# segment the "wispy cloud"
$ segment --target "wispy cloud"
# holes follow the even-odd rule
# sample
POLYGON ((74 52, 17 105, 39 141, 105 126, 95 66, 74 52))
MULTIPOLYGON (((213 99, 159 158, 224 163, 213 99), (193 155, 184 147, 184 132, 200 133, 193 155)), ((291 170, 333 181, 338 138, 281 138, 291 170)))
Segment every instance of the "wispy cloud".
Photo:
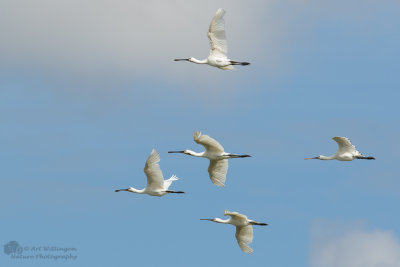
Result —
POLYGON ((311 232, 311 246, 310 259, 312 267, 400 267, 400 245, 399 241, 392 231, 376 229, 367 231, 361 222, 345 223, 335 223, 327 221, 318 220, 312 225, 311 232))
POLYGON ((315 18, 333 18, 344 21, 347 25, 362 22, 371 21, 380 10, 381 4, 371 0, 363 1, 337 1, 329 4, 314 0, 307 0, 296 2, 267 1, 235 2, 225 0, 215 1, 190 2, 178 0, 168 1, 154 0, 144 1, 111 0, 101 1, 91 0, 82 2, 77 0, 63 1, 40 0, 36 1, 19 1, 5 0, 0 3, 0 32, 2 39, 0 46, 0 67, 12 64, 61 70, 100 76, 105 74, 119 76, 139 77, 150 74, 154 71, 159 71, 161 75, 183 76, 188 68, 171 62, 174 57, 186 57, 193 56, 201 58, 208 56, 208 41, 206 35, 209 22, 218 7, 226 8, 227 32, 231 55, 239 60, 258 60, 259 65, 272 70, 282 59, 279 50, 286 46, 297 46, 292 41, 299 38, 310 27, 321 24, 315 18), (297 27, 300 21, 303 29, 297 27), (288 12, 287 5, 293 6, 288 12))
POLYGON ((124 0, 114 1, 58 1, 40 0, 35 2, 27 1, 20 2, 4 1, 0 4, 0 32, 3 40, 0 45, 2 66, 12 64, 45 68, 52 70, 73 71, 87 75, 113 75, 117 77, 134 76, 138 78, 158 70, 161 76, 166 73, 185 76, 181 73, 187 71, 187 66, 171 61, 176 57, 184 57, 195 56, 200 58, 208 56, 208 40, 206 36, 208 24, 218 7, 225 7, 228 12, 226 16, 228 37, 232 42, 231 50, 241 61, 254 57, 259 50, 255 49, 259 44, 247 41, 255 36, 260 37, 259 32, 267 27, 256 22, 267 9, 267 5, 260 1, 251 8, 243 3, 232 4, 228 1, 205 1, 197 3, 176 0, 167 2, 157 0, 143 1, 128 1, 124 0))
POLYGON ((8 70, 12 70, 44 73, 47 79, 52 78, 59 84, 66 84, 67 92, 76 87, 78 92, 83 88, 95 88, 96 92, 102 91, 113 92, 140 82, 153 82, 151 90, 157 90, 157 83, 165 84, 172 88, 177 88, 176 93, 198 98, 210 103, 212 98, 218 98, 217 102, 233 102, 229 98, 238 98, 239 92, 246 92, 249 87, 272 90, 276 89, 274 83, 286 79, 295 68, 304 68, 303 60, 309 61, 308 49, 318 41, 312 31, 319 27, 325 32, 325 26, 338 22, 346 25, 345 29, 352 29, 352 25, 362 25, 353 31, 371 31, 367 25, 376 25, 374 16, 382 10, 373 0, 366 0, 361 4, 357 1, 337 1, 328 5, 315 0, 293 1, 255 0, 250 2, 222 0, 216 1, 207 0, 199 2, 176 0, 169 1, 153 0, 146 1, 108 0, 101 1, 91 0, 82 2, 78 0, 64 1, 41 0, 35 1, 18 1, 6 0, 0 2, 0 68, 4 74, 8 70), (199 58, 208 57, 209 46, 206 34, 209 23, 219 6, 225 8, 227 12, 225 17, 230 58, 238 60, 249 61, 253 65, 234 71, 224 71, 185 62, 173 62, 174 58, 191 56, 199 58), (270 85, 260 85, 260 80, 267 77, 270 85), (213 93, 213 97, 208 96, 204 91, 213 93))

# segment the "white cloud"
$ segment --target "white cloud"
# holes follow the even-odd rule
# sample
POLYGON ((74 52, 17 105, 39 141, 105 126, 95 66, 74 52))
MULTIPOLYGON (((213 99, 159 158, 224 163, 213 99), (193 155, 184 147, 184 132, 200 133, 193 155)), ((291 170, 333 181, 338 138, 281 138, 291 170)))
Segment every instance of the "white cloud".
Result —
POLYGON ((394 234, 390 231, 381 230, 377 229, 373 230, 365 230, 361 223, 345 224, 332 223, 324 221, 316 221, 311 228, 311 240, 312 244, 311 248, 310 259, 312 267, 400 267, 400 243, 394 234))

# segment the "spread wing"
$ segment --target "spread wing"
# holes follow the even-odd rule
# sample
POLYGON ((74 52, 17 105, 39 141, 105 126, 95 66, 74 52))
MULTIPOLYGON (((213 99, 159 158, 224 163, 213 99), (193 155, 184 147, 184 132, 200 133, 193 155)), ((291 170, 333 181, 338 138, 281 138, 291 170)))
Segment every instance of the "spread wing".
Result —
POLYGON ((224 152, 224 149, 221 144, 214 139, 210 137, 207 135, 203 135, 201 132, 197 131, 193 133, 193 138, 195 142, 205 147, 206 149, 207 150, 211 152, 217 152, 221 153, 224 152))
POLYGON ((217 11, 211 22, 209 27, 208 36, 210 43, 210 55, 218 57, 226 58, 227 56, 227 45, 225 29, 225 22, 223 18, 225 11, 225 10, 221 8, 217 10, 217 11))
POLYGON ((251 225, 246 225, 248 226, 240 227, 236 227, 236 234, 235 234, 238 244, 243 252, 249 254, 253 252, 253 249, 248 245, 252 243, 253 239, 253 229, 251 225))
POLYGON ((227 158, 222 160, 210 160, 210 164, 208 170, 211 181, 216 185, 221 187, 225 186, 226 174, 227 174, 228 166, 228 162, 227 158))
POLYGON ((146 162, 145 166, 144 171, 147 177, 147 186, 156 189, 163 189, 164 187, 164 181, 162 172, 158 163, 160 161, 160 157, 158 152, 154 149, 153 149, 151 153, 146 162))
POLYGON ((248 220, 247 216, 244 215, 237 212, 230 212, 232 211, 225 210, 224 213, 225 216, 230 216, 237 220, 241 220, 246 221, 248 220))
POLYGON ((336 137, 331 138, 338 143, 338 149, 337 153, 340 154, 347 153, 351 153, 355 155, 362 155, 359 151, 358 152, 353 144, 352 146, 352 144, 348 138, 336 136, 336 137))

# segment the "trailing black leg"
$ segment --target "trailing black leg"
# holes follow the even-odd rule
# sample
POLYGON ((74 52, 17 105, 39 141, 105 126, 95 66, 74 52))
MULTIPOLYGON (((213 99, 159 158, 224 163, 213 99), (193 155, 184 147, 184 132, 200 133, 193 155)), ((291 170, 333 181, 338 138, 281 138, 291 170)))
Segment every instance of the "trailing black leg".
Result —
POLYGON ((250 65, 250 63, 248 62, 244 62, 230 61, 231 65, 240 65, 245 66, 246 65, 250 65))
POLYGON ((174 191, 169 190, 165 191, 168 193, 172 193, 181 194, 186 192, 180 191, 174 191))
POLYGON ((246 155, 248 154, 243 155, 231 154, 228 155, 232 158, 240 158, 251 157, 251 155, 246 155))
POLYGON ((360 156, 359 156, 355 158, 360 159, 371 160, 375 160, 375 158, 373 157, 368 156, 370 157, 360 156))

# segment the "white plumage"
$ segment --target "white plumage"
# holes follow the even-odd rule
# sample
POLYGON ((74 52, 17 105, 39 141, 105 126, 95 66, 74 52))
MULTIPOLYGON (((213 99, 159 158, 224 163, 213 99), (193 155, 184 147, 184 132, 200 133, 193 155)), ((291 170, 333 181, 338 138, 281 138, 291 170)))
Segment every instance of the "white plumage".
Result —
POLYGON ((358 151, 356 149, 354 145, 352 145, 352 144, 348 138, 344 137, 340 137, 336 136, 336 137, 331 138, 338 143, 338 149, 337 153, 339 154, 350 153, 356 156, 362 156, 362 154, 358 151))
POLYGON ((178 151, 170 151, 167 153, 181 153, 193 156, 206 158, 210 160, 210 164, 208 170, 210 179, 215 185, 220 186, 224 186, 225 184, 228 167, 228 158, 239 158, 250 157, 250 155, 240 155, 228 153, 224 152, 224 149, 221 144, 214 139, 197 131, 193 133, 193 138, 195 142, 205 147, 206 151, 198 153, 190 150, 178 151))
POLYGON ((221 187, 225 186, 226 176, 228 169, 228 161, 227 159, 223 159, 221 160, 210 160, 210 163, 208 169, 209 176, 212 182, 216 185, 221 187))
POLYGON ((207 151, 211 152, 212 153, 222 153, 224 152, 224 148, 223 147, 219 142, 212 138, 207 135, 205 135, 198 131, 197 131, 193 133, 193 139, 196 143, 201 145, 205 147, 207 151))
POLYGON ((225 210, 224 213, 225 216, 230 216, 230 218, 225 220, 220 218, 208 219, 200 219, 203 220, 207 220, 212 221, 217 223, 230 224, 236 226, 236 231, 235 236, 238 244, 242 251, 248 254, 252 253, 253 249, 249 245, 253 240, 253 230, 252 225, 258 225, 265 226, 269 224, 264 223, 260 223, 256 221, 248 219, 246 216, 237 212, 232 212, 225 210))
POLYGON ((217 10, 215 15, 211 21, 208 32, 208 36, 210 43, 210 53, 207 59, 199 60, 193 57, 184 59, 175 59, 175 61, 187 61, 192 62, 198 64, 206 64, 226 70, 230 70, 234 69, 233 65, 248 65, 251 63, 245 62, 239 62, 231 60, 227 57, 227 43, 225 29, 225 22, 223 18, 225 10, 221 8, 217 10))
POLYGON ((310 158, 305 158, 308 159, 333 160, 334 159, 341 161, 351 161, 355 159, 360 159, 375 160, 375 158, 373 157, 366 157, 358 151, 357 151, 355 147, 350 141, 347 137, 342 137, 336 136, 332 138, 332 139, 337 142, 338 146, 338 150, 334 155, 330 156, 325 156, 321 155, 316 157, 310 158))
POLYGON ((144 171, 146 175, 147 179, 147 186, 143 189, 139 190, 132 187, 127 189, 123 189, 115 190, 115 192, 124 191, 141 194, 147 194, 153 196, 162 196, 168 193, 185 193, 181 191, 174 191, 168 190, 173 181, 179 180, 177 179, 179 178, 174 175, 168 179, 164 180, 162 172, 158 163, 160 159, 159 153, 154 149, 153 149, 145 164, 144 171))
POLYGON ((210 45, 210 56, 225 58, 227 57, 227 42, 225 28, 225 22, 223 18, 224 14, 226 13, 224 9, 220 8, 221 9, 218 9, 209 26, 208 34, 207 34, 209 39, 210 45))

